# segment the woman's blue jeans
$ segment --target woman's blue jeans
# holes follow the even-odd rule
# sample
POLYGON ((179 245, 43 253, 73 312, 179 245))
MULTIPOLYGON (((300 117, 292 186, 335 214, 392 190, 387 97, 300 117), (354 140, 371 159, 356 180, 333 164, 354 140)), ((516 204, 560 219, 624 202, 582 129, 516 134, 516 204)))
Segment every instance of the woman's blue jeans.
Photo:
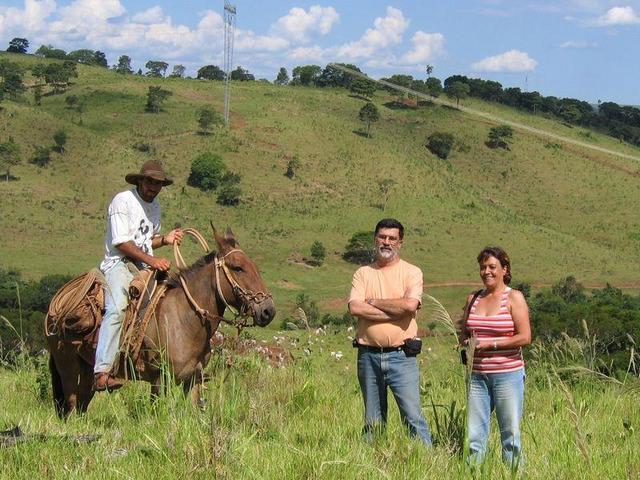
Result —
POLYGON ((94 373, 107 372, 111 370, 119 349, 120 336, 126 308, 129 300, 128 289, 133 276, 127 265, 123 261, 119 261, 105 273, 106 284, 104 289, 105 297, 105 314, 101 323, 96 352, 94 368, 94 373))
POLYGON ((523 413, 525 373, 524 368, 514 372, 481 374, 472 372, 470 383, 468 402, 468 438, 470 461, 473 465, 479 463, 484 459, 489 431, 491 411, 495 410, 500 432, 502 448, 502 457, 504 462, 514 467, 522 463, 520 424, 523 413))
POLYGON ((432 444, 428 425, 422 413, 419 388, 419 375, 416 357, 407 357, 402 350, 382 353, 370 351, 359 348, 358 357, 358 377, 365 405, 365 421, 364 434, 366 438, 371 439, 376 428, 382 428, 386 425, 388 407, 387 400, 387 386, 391 389, 399 409, 402 422, 408 428, 411 435, 419 437, 429 448, 432 444))

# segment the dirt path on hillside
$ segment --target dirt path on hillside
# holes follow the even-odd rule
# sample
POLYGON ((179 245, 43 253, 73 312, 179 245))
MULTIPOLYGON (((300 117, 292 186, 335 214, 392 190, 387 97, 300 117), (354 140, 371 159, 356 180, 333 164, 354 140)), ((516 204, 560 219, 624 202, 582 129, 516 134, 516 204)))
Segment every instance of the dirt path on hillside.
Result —
POLYGON ((560 141, 565 143, 579 146, 588 149, 615 156, 640 162, 640 157, 609 149, 566 137, 544 130, 517 122, 505 119, 495 115, 471 108, 454 104, 428 95, 423 93, 382 80, 377 80, 370 77, 363 73, 345 67, 341 65, 332 63, 330 65, 352 75, 367 79, 374 82, 390 87, 394 89, 432 102, 444 106, 456 109, 463 112, 489 120, 497 124, 506 124, 516 129, 525 131, 540 136, 560 141))

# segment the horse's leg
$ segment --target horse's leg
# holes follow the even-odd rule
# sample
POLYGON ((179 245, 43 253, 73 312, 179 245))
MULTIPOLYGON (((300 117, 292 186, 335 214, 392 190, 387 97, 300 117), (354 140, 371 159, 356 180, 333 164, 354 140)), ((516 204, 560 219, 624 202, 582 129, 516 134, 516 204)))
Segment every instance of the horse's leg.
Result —
POLYGON ((93 365, 81 360, 79 366, 80 368, 78 389, 77 406, 78 412, 83 413, 87 411, 88 406, 94 395, 93 386, 94 373, 93 372, 93 365))
POLYGON ((205 401, 201 394, 202 394, 202 385, 203 379, 202 364, 198 363, 196 370, 191 378, 183 382, 182 384, 185 395, 190 395, 192 403, 194 406, 200 409, 205 409, 205 401))
POLYGON ((49 363, 49 367, 51 376, 53 395, 54 404, 56 412, 59 418, 64 418, 64 400, 65 400, 61 376, 56 366, 54 358, 52 354, 50 354, 49 363))

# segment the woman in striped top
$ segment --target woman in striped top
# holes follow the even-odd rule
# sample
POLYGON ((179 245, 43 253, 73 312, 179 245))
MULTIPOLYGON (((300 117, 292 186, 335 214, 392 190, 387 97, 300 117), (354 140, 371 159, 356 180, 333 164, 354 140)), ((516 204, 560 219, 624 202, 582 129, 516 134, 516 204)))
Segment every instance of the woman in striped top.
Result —
POLYGON ((484 457, 489 430, 491 412, 495 410, 500 429, 503 460, 515 468, 522 462, 521 451, 520 426, 524 400, 524 364, 521 347, 532 342, 527 303, 522 293, 507 287, 511 279, 511 270, 509 257, 501 247, 485 247, 477 257, 484 289, 467 299, 461 342, 466 345, 471 341, 475 345, 468 397, 468 445, 471 463, 480 463, 484 457))

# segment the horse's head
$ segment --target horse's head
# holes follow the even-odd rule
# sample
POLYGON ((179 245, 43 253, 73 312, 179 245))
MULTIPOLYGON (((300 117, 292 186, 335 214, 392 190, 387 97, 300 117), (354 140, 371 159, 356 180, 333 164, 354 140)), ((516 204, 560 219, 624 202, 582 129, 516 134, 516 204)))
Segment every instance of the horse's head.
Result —
POLYGON ((231 229, 227 229, 225 235, 220 235, 212 225, 214 237, 218 247, 215 269, 219 284, 219 292, 222 296, 221 300, 226 304, 232 306, 242 315, 251 316, 255 324, 263 327, 269 324, 275 316, 276 311, 273 299, 263 281, 256 265, 240 248, 231 229))

